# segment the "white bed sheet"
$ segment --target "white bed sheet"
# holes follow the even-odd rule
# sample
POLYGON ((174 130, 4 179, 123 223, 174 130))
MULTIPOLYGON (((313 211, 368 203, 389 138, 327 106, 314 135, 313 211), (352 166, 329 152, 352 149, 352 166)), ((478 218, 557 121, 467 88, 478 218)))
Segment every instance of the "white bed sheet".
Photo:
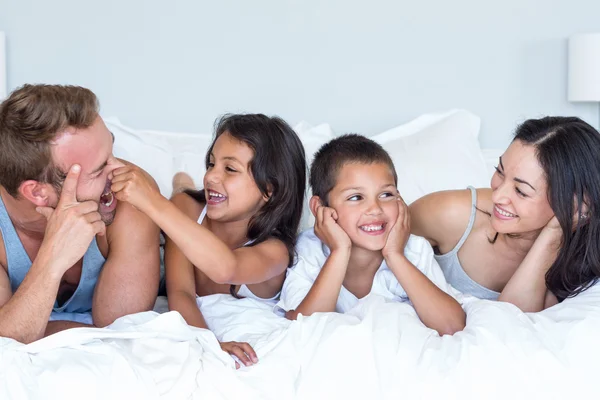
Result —
POLYGON ((9 339, 0 339, 0 398, 48 398, 175 399, 198 398, 223 399, 355 399, 438 398, 442 399, 571 398, 597 396, 595 382, 600 351, 596 342, 600 329, 600 285, 583 294, 538 314, 524 314, 511 304, 472 299, 464 304, 468 317, 466 329, 452 336, 440 337, 421 323, 410 305, 390 302, 376 296, 366 297, 348 314, 321 313, 292 322, 273 313, 271 307, 251 299, 237 300, 228 295, 214 295, 198 300, 205 317, 214 332, 188 327, 178 313, 141 313, 119 319, 108 329, 75 329, 59 333, 29 345, 23 345, 9 339), (222 340, 247 341, 253 345, 260 360, 257 365, 236 371, 232 359, 220 350, 215 335, 222 340))

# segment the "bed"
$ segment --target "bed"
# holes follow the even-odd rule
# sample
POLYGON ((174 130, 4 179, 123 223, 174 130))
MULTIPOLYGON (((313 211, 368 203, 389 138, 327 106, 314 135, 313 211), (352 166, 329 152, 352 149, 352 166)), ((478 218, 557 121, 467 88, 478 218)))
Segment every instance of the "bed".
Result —
MULTIPOLYGON (((228 295, 214 295, 197 300, 212 331, 188 327, 177 312, 165 312, 164 299, 158 301, 156 310, 122 317, 106 329, 81 328, 65 331, 27 345, 0 337, 0 398, 193 399, 386 399, 407 398, 480 399, 595 398, 596 360, 600 359, 596 338, 600 330, 600 284, 581 295, 537 314, 523 313, 511 304, 474 299, 466 300, 467 328, 453 336, 441 336, 421 323, 410 305, 390 302, 375 296, 367 296, 348 314, 320 313, 291 322, 281 317, 269 306, 251 299, 235 299, 228 295), (257 365, 236 370, 232 358, 220 350, 217 340, 247 341, 254 346, 260 360, 257 365)), ((408 123, 374 136, 391 154, 398 170, 400 191, 408 203, 431 191, 487 185, 500 150, 479 148, 479 118, 463 109, 424 115, 408 123)), ((204 153, 212 134, 189 134, 138 130, 125 126, 117 118, 104 118, 115 137, 115 154, 140 164, 156 178, 164 195, 170 195, 170 181, 175 171, 185 170, 201 181, 204 153)), ((307 150, 307 162, 318 147, 336 134, 328 124, 314 126, 303 122, 295 127, 307 150)), ((311 226, 310 214, 305 210, 303 228, 311 226)))

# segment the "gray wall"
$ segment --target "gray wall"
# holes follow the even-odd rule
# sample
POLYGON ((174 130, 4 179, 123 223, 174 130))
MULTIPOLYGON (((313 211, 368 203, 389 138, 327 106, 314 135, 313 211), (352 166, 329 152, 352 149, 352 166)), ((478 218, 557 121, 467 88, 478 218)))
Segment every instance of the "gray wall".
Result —
POLYGON ((424 113, 458 107, 470 110, 482 117, 481 141, 485 147, 505 147, 516 124, 526 118, 550 114, 575 114, 598 126, 598 104, 569 104, 566 99, 566 38, 573 33, 600 31, 600 0, 507 0, 500 2, 473 0, 430 0, 412 1, 372 0, 222 0, 218 1, 110 0, 99 2, 68 0, 0 0, 0 27, 7 35, 8 91, 26 82, 67 83, 83 85, 95 90, 101 101, 103 115, 115 115, 133 127, 185 131, 209 131, 218 113, 245 111, 280 115, 293 124, 303 119, 312 123, 329 122, 337 133, 353 131, 372 135, 424 113))

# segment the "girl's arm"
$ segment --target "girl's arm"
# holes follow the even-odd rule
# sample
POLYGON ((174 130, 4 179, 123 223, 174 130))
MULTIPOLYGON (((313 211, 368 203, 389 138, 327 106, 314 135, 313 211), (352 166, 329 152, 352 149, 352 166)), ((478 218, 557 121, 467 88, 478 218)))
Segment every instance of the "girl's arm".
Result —
MULTIPOLYGON (((181 314, 188 324, 196 327, 208 329, 207 325, 197 305, 196 298, 196 293, 194 267, 171 239, 167 236, 165 246, 165 273, 169 310, 173 311, 177 311, 181 314)), ((193 205, 180 195, 173 197, 172 203, 182 210, 186 210, 188 214, 194 214, 193 205)))
POLYGON ((286 246, 279 240, 274 239, 268 240, 255 246, 239 248, 233 251, 208 229, 198 224, 161 195, 155 188, 148 184, 147 179, 141 170, 127 166, 113 171, 112 189, 119 201, 127 201, 148 215, 168 236, 190 262, 205 273, 212 281, 222 284, 252 284, 266 281, 285 272, 289 262, 289 256, 286 246))

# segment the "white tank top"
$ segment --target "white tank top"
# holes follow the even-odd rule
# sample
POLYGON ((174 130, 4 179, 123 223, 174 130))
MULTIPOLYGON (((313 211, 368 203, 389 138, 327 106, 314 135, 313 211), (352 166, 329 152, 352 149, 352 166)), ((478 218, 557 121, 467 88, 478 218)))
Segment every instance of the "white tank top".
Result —
MULTIPOLYGON (((241 284, 237 294, 239 297, 252 298, 256 300, 275 304, 279 300, 280 292, 271 298, 263 298, 259 297, 252 293, 252 292, 245 284, 241 284)), ((198 224, 202 224, 207 212, 207 207, 205 206, 202 211, 197 221, 198 224)), ((249 241, 243 245, 245 246, 252 243, 252 241, 249 241)))

